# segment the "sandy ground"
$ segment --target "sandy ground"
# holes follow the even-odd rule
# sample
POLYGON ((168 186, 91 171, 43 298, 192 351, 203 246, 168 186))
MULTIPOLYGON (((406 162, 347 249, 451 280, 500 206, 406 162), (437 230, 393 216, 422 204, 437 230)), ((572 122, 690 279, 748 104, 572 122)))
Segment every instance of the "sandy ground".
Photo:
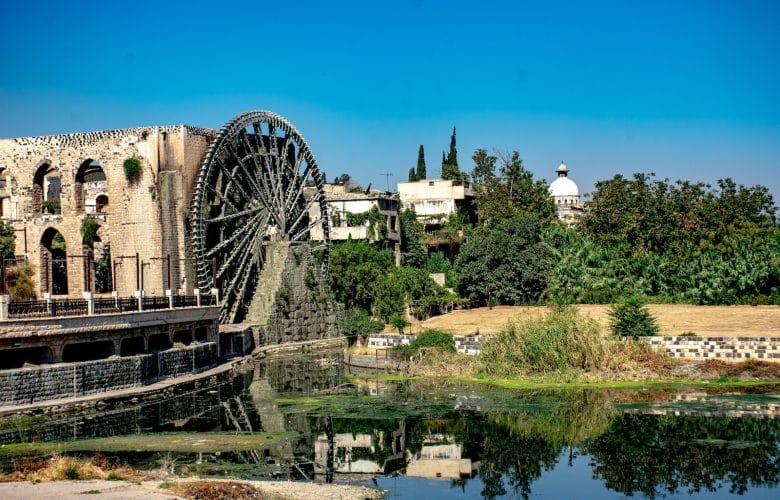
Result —
MULTIPOLYGON (((651 312, 656 316, 661 334, 669 336, 690 332, 703 336, 780 336, 780 306, 710 306, 664 305, 649 305, 651 312)), ((438 316, 412 326, 413 333, 430 328, 442 329, 458 334, 470 334, 478 331, 482 334, 489 335, 495 333, 510 321, 518 321, 542 314, 547 308, 536 306, 499 306, 491 309, 483 308, 455 311, 449 314, 438 316)), ((596 320, 607 332, 609 327, 609 305, 577 305, 580 311, 596 320)))
MULTIPOLYGON (((169 500, 181 498, 160 487, 161 481, 148 481, 137 483, 97 480, 85 480, 83 481, 63 481, 39 483, 23 482, 0 483, 0 498, 7 500, 47 499, 68 500, 77 499, 81 500, 93 498, 99 499, 154 500, 169 500)), ((329 499, 360 500, 368 498, 380 498, 383 491, 360 486, 334 485, 315 483, 268 481, 256 481, 251 483, 267 495, 289 499, 329 499)))

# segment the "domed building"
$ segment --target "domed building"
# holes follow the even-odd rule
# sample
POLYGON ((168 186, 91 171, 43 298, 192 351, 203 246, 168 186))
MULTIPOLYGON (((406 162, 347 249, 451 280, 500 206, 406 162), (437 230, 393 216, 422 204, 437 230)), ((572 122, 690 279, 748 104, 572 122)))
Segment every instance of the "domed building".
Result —
POLYGON ((583 207, 580 201, 578 186, 568 176, 569 169, 562 161, 556 170, 557 178, 549 185, 549 192, 553 199, 558 212, 559 219, 568 222, 572 222, 583 213, 583 207))

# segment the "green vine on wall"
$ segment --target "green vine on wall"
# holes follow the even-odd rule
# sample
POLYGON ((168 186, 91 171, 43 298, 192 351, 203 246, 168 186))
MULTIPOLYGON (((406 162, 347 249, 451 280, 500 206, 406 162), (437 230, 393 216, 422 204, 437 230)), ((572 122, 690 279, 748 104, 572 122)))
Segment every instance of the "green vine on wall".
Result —
POLYGON ((139 157, 133 155, 133 156, 126 158, 123 163, 123 168, 125 176, 127 181, 132 184, 138 181, 140 177, 142 169, 141 168, 141 161, 139 157))

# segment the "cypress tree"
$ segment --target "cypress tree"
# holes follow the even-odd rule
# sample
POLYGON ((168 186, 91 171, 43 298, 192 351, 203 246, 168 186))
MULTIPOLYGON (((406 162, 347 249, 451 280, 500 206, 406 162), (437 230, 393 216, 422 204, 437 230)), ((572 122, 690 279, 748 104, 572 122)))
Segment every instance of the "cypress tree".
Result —
POLYGON ((457 128, 453 127, 453 131, 451 137, 450 148, 449 153, 447 157, 447 164, 452 165, 458 167, 457 153, 456 142, 456 129, 457 128))
POLYGON ((408 174, 408 182, 415 182, 417 179, 418 181, 417 176, 414 167, 410 167, 408 174))
POLYGON ((442 178, 446 180, 451 180, 455 181, 463 179, 458 166, 457 158, 456 137, 456 130, 454 126, 451 138, 449 154, 445 156, 442 152, 442 178))
POLYGON ((423 180, 427 178, 426 166, 425 161, 424 148, 422 144, 419 147, 418 154, 416 174, 416 180, 423 180))

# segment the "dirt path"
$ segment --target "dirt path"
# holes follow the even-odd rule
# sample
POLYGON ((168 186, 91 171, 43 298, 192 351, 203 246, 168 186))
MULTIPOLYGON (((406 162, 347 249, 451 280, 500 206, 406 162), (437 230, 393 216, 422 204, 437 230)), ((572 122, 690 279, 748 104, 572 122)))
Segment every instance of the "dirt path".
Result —
MULTIPOLYGON (((679 335, 688 331, 703 336, 771 336, 780 337, 780 306, 708 306, 674 305, 649 305, 652 313, 656 316, 662 335, 679 335)), ((547 308, 539 306, 499 306, 491 309, 485 308, 458 311, 445 315, 432 318, 424 322, 413 325, 413 334, 428 328, 438 328, 458 334, 470 334, 478 331, 482 334, 489 335, 497 332, 510 321, 519 321, 542 314, 547 308)), ((606 332, 609 326, 609 305, 577 305, 580 311, 596 320, 606 332)))
MULTIPOLYGON (((52 499, 60 500, 109 499, 136 500, 170 500, 182 498, 165 489, 160 488, 161 481, 148 481, 137 483, 100 480, 86 480, 84 481, 63 481, 36 483, 22 482, 0 483, 0 498, 7 500, 52 499)), ((361 500, 369 498, 381 498, 382 491, 361 486, 355 486, 313 483, 273 481, 247 481, 270 498, 299 499, 328 499, 361 500)))

